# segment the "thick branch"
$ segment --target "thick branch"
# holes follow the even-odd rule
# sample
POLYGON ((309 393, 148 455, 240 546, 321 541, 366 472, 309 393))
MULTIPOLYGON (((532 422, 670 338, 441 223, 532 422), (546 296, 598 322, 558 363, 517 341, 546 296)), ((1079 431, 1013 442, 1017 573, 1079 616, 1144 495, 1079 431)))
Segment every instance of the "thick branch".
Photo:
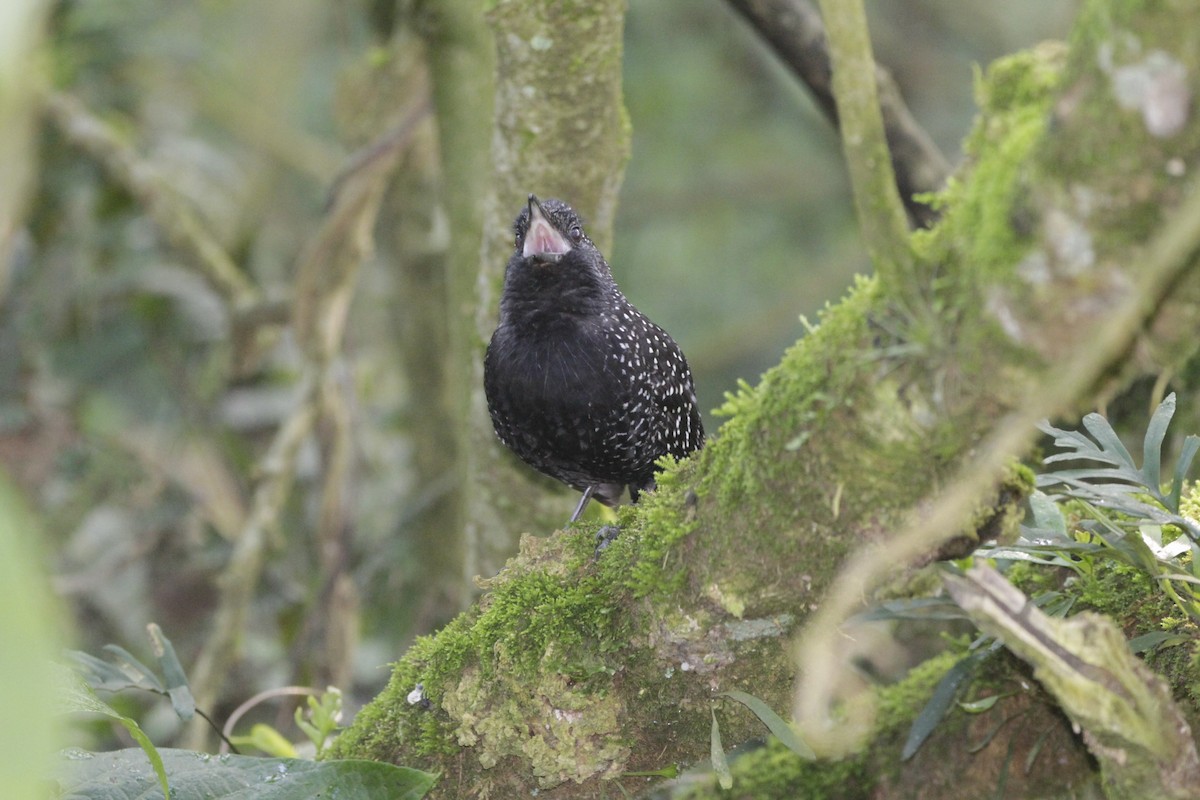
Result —
MULTIPOLYGON (((1189 301, 1170 288, 1196 276, 1194 188, 1172 176, 1171 163, 1190 164, 1200 146, 1192 118, 1186 135, 1165 141, 1134 112, 1120 106, 1105 69, 1179 58, 1187 75, 1200 70, 1197 26, 1178 24, 1177 9, 1140 7, 1134 16, 1103 0, 1091 0, 1093 18, 1078 27, 1067 68, 1059 48, 1017 54, 995 65, 979 86, 984 109, 969 144, 970 168, 948 192, 944 220, 920 240, 930 312, 920 319, 897 311, 910 287, 895 284, 900 271, 858 285, 754 388, 745 387, 725 404, 729 420, 703 451, 660 476, 658 489, 621 514, 621 535, 599 555, 581 530, 527 540, 478 605, 399 661, 388 689, 360 714, 338 745, 339 753, 439 768, 450 780, 436 790, 449 797, 470 789, 500 796, 554 785, 562 798, 612 795, 623 774, 707 758, 714 692, 743 688, 779 710, 794 696, 791 633, 815 607, 829 623, 803 651, 805 672, 849 672, 829 644, 849 604, 869 599, 875 576, 976 517, 1017 519, 1016 501, 986 502, 1000 465, 1022 446, 1034 415, 1086 405, 1096 394, 1095 377, 1118 364, 1149 313, 1189 301)), ((715 711, 727 744, 761 736, 761 724, 745 709, 721 706, 715 711)), ((982 794, 996 776, 984 774, 935 797, 982 794)), ((822 723, 830 699, 819 675, 812 719, 822 723)), ((1050 779, 1088 781, 1087 760, 1073 758, 1080 771, 1050 779)), ((966 758, 966 743, 947 742, 946 756, 966 758)))
MULTIPOLYGON (((900 563, 912 562, 919 554, 930 552, 965 528, 974 509, 983 507, 1007 461, 1025 454, 1037 433, 1036 422, 1066 413, 1121 360, 1170 286, 1195 265, 1193 256, 1200 248, 1200 184, 1149 245, 1134 287, 1122 294, 1118 306, 1109 309, 1094 336, 1076 340, 1073 350, 1060 353, 1061 366, 1044 374, 1038 384, 1029 390, 1022 404, 998 424, 957 477, 945 490, 918 507, 921 511, 895 536, 857 553, 844 567, 808 626, 800 651, 802 665, 796 695, 796 715, 815 742, 824 739, 826 754, 843 754, 857 747, 856 737, 866 732, 867 726, 828 717, 842 665, 835 655, 842 622, 859 608, 862 600, 900 563)), ((864 708, 859 722, 870 719, 864 708)))
POLYGON ((475 400, 478 385, 476 367, 480 359, 476 314, 485 203, 491 175, 492 117, 495 89, 495 47, 484 17, 483 4, 477 0, 439 0, 419 3, 415 13, 421 34, 425 39, 437 113, 440 161, 451 239, 445 262, 447 352, 444 359, 442 404, 448 407, 448 418, 454 421, 453 483, 454 501, 446 506, 454 528, 443 532, 441 560, 452 561, 461 567, 461 579, 452 589, 455 610, 467 607, 473 594, 472 577, 487 569, 479 564, 481 527, 470 524, 468 496, 477 471, 471 436, 473 430, 486 424, 486 414, 475 400))

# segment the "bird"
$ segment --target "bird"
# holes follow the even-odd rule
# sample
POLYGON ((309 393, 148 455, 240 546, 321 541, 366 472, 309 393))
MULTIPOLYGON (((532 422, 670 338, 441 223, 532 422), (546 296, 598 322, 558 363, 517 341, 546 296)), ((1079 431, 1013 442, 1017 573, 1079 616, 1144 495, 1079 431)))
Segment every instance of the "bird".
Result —
POLYGON ((705 436, 689 365, 680 347, 669 334, 642 314, 621 292, 603 255, 585 232, 580 215, 567 203, 553 198, 542 202, 532 193, 514 222, 515 246, 505 271, 498 321, 484 358, 484 388, 490 415, 497 438, 530 467, 583 493, 568 523, 577 521, 591 498, 615 508, 628 488, 631 503, 655 486, 656 461, 667 454, 680 459, 704 446, 705 436))

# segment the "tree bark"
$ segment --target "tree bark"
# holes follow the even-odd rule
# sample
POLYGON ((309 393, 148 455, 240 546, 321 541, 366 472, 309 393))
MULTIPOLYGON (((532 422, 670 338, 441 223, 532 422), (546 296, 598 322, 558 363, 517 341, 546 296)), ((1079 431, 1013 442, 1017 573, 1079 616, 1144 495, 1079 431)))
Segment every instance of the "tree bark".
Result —
POLYGON ((453 558, 462 570, 456 598, 462 608, 475 593, 471 579, 478 573, 479 529, 472 524, 471 486, 475 480, 471 433, 477 422, 471 418, 479 413, 473 400, 477 392, 478 333, 475 326, 480 249, 484 227, 484 205, 490 181, 491 109, 493 104, 495 63, 493 43, 479 0, 441 0, 419 3, 415 15, 427 46, 438 124, 444 204, 450 226, 450 244, 446 259, 445 314, 448 337, 441 401, 455 433, 452 450, 453 476, 452 528, 445 532, 441 559, 453 558))
MULTIPOLYGON (((730 418, 706 449, 661 477, 658 491, 620 514, 621 536, 597 556, 586 525, 542 539, 528 537, 480 602, 433 638, 420 641, 396 666, 391 683, 338 741, 338 755, 381 759, 442 772, 436 796, 509 796, 553 788, 553 797, 596 797, 638 791, 645 781, 625 774, 705 759, 714 704, 726 746, 761 736, 761 725, 748 711, 716 697, 731 688, 748 691, 779 711, 791 703, 796 656, 790 640, 816 609, 833 634, 809 629, 802 646, 802 710, 840 703, 852 728, 867 732, 845 760, 815 763, 810 771, 840 778, 814 797, 868 797, 880 787, 919 786, 921 797, 982 796, 996 787, 994 770, 972 770, 971 738, 950 735, 927 768, 956 778, 940 782, 896 761, 896 708, 856 695, 839 697, 820 676, 849 670, 830 645, 847 604, 875 593, 882 563, 894 573, 889 593, 906 592, 900 564, 984 523, 999 534, 1016 523, 1025 477, 997 469, 1029 442, 1030 417, 1072 412, 1091 403, 1136 350, 1174 363, 1195 351, 1194 331, 1156 324, 1193 311, 1200 229, 1189 166, 1200 162, 1200 129, 1192 101, 1200 68, 1200 8, 1090 0, 1082 11, 1069 48, 1043 47, 998 61, 980 85, 981 116, 968 142, 969 164, 942 198, 943 221, 913 239, 913 287, 862 280, 755 388, 743 387, 722 410, 730 418)), ((1062 760, 1023 796, 1056 796, 1099 784, 1084 741, 1063 732, 1052 704, 1036 688, 1021 691, 1032 726, 1059 727, 1062 760)), ((535 147, 513 154, 536 170, 546 152, 535 147)), ((828 744, 815 715, 803 734, 828 744)), ((499 174, 517 175, 506 156, 496 153, 499 174)), ((542 58, 542 69, 561 69, 560 60, 542 58)))

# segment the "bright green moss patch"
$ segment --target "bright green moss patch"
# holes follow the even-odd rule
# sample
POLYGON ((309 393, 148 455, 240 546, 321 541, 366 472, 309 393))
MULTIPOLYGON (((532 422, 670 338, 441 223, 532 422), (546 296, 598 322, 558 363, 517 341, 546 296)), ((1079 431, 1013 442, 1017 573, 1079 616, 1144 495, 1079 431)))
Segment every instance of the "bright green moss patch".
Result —
POLYGON ((1029 173, 1030 155, 1042 139, 1061 73, 1065 50, 1058 43, 1048 43, 995 61, 976 83, 976 93, 981 112, 972 131, 964 143, 969 179, 951 178, 945 189, 934 197, 934 206, 945 211, 942 221, 933 230, 914 232, 913 241, 917 251, 928 263, 971 265, 956 272, 977 281, 990 282, 1008 275, 1027 249, 1032 231, 1024 230, 1022 203, 1033 176, 1029 173))
POLYGON ((616 594, 620 587, 601 578, 583 556, 581 541, 592 542, 586 534, 574 532, 544 539, 526 538, 522 552, 489 586, 490 591, 475 610, 459 616, 434 637, 421 637, 395 667, 388 688, 361 712, 354 725, 336 744, 336 755, 392 760, 402 748, 426 755, 453 752, 458 745, 474 745, 481 765, 488 766, 508 755, 524 755, 549 785, 606 766, 625 752, 617 739, 618 700, 608 692, 611 677, 621 666, 613 654, 629 644, 629 617, 618 612, 616 594), (562 736, 577 743, 570 760, 581 773, 563 774, 559 755, 543 739, 562 736), (427 702, 410 702, 410 695, 420 684, 427 702))
POLYGON ((901 727, 905 732, 928 701, 938 683, 949 669, 962 658, 962 653, 949 651, 938 654, 916 666, 899 683, 879 689, 877 693, 877 712, 876 725, 878 729, 889 730, 901 727))

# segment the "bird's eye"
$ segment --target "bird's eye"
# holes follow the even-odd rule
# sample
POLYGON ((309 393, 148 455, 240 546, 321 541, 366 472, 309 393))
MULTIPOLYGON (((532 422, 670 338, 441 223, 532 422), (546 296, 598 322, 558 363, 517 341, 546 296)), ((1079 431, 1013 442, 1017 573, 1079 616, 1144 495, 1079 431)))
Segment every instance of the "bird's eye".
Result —
POLYGON ((580 226, 575 225, 570 228, 568 233, 570 238, 573 242, 579 242, 583 237, 583 232, 580 226))

